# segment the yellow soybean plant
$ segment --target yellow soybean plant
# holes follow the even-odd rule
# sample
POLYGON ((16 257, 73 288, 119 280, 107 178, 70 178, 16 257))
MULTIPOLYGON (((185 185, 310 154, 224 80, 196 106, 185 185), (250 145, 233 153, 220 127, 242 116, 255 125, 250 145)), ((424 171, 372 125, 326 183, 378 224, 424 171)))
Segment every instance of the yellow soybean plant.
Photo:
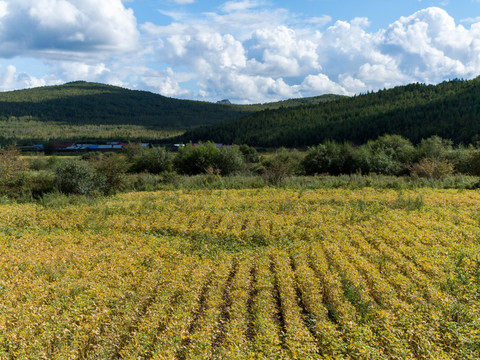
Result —
POLYGON ((0 359, 411 359, 480 359, 480 192, 470 191, 421 189, 413 191, 377 190, 367 188, 356 190, 287 190, 266 188, 249 190, 181 190, 124 194, 77 204, 0 204, 0 359))

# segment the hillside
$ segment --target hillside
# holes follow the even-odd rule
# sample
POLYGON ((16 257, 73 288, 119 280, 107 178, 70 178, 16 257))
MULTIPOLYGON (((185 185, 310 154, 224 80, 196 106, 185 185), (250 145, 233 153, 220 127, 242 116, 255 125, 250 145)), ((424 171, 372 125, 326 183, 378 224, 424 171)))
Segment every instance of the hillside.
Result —
POLYGON ((136 91, 103 84, 82 82, 74 82, 58 86, 50 86, 24 90, 0 93, 0 118, 29 116, 46 121, 67 122, 71 124, 130 124, 168 128, 179 128, 183 129, 198 125, 213 124, 221 120, 234 119, 247 110, 237 106, 225 106, 204 102, 181 100, 166 97, 146 91, 136 91))
POLYGON ((186 141, 201 141, 212 140, 216 142, 246 144, 254 146, 277 147, 303 147, 317 144, 329 139, 340 141, 349 141, 360 144, 384 134, 398 134, 406 137, 415 142, 433 135, 438 135, 452 140, 457 143, 472 143, 479 140, 480 126, 480 78, 468 81, 455 80, 435 85, 414 84, 348 98, 343 97, 328 102, 291 108, 267 109, 236 120, 221 123, 213 126, 199 128, 188 132, 179 140, 186 141))
POLYGON ((43 142, 56 139, 78 141, 87 140, 129 140, 154 141, 180 134, 187 130, 203 125, 213 125, 223 121, 229 121, 260 110, 324 102, 337 97, 333 95, 301 99, 294 99, 270 104, 244 105, 230 105, 175 99, 144 91, 136 91, 108 85, 79 81, 57 86, 50 86, 7 92, 0 92, 0 144, 15 141, 21 143, 43 142))

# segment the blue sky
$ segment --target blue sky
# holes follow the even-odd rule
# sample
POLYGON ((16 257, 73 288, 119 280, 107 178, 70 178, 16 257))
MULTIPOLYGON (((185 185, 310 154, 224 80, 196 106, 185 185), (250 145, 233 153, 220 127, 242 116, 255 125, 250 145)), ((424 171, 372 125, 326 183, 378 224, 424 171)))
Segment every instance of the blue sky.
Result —
POLYGON ((237 103, 255 103, 330 93, 350 95, 415 82, 436 83, 453 78, 469 79, 480 75, 480 0, 374 0, 365 2, 346 0, 229 0, 225 1, 179 0, 0 0, 0 90, 4 91, 83 80, 107 83, 133 89, 146 90, 176 98, 215 101, 226 98, 237 103))

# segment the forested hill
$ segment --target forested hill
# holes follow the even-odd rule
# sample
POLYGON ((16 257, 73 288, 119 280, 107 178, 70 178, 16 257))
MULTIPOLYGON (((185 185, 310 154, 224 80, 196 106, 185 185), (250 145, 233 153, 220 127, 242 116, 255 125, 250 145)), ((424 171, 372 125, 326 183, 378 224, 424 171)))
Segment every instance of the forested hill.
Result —
POLYGON ((130 90, 119 87, 82 81, 78 81, 56 86, 47 86, 30 89, 6 92, 0 92, 0 121, 12 118, 31 117, 36 120, 66 123, 73 125, 138 125, 155 128, 173 129, 184 130, 201 125, 208 125, 237 118, 262 109, 295 106, 307 103, 312 104, 324 102, 339 97, 333 95, 291 100, 276 103, 252 105, 247 106, 218 104, 169 98, 151 92, 130 90))
POLYGON ((470 81, 454 80, 435 85, 413 84, 347 98, 343 97, 333 101, 312 105, 261 111, 236 120, 221 123, 214 126, 202 127, 186 133, 180 140, 185 141, 212 141, 226 143, 248 144, 253 146, 276 147, 303 147, 318 144, 326 140, 347 141, 360 144, 384 134, 399 134, 414 142, 435 135, 450 139, 457 143, 472 143, 480 140, 480 77, 470 81))
POLYGON ((65 123, 79 125, 96 125, 100 124, 117 125, 133 124, 157 128, 184 129, 200 125, 214 124, 220 121, 236 118, 251 110, 237 106, 227 106, 204 102, 181 100, 165 97, 151 92, 130 90, 108 85, 80 81, 57 86, 50 86, 0 93, 0 120, 5 120, 12 117, 31 117, 37 120, 65 123))

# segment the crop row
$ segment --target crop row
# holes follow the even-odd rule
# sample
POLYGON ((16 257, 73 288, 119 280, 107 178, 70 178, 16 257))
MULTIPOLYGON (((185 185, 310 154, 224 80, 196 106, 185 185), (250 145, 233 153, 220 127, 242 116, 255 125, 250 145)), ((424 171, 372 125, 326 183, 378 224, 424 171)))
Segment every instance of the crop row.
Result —
POLYGON ((304 193, 264 189, 243 191, 144 193, 136 196, 124 195, 90 204, 47 207, 36 205, 3 205, 0 214, 0 359, 201 359, 300 358, 304 359, 339 358, 404 359, 411 358, 477 359, 480 355, 480 269, 479 218, 480 196, 475 192, 454 193, 442 191, 404 194, 363 190, 351 192, 340 190, 304 193), (423 205, 414 209, 403 205, 406 199, 421 198, 423 205))

